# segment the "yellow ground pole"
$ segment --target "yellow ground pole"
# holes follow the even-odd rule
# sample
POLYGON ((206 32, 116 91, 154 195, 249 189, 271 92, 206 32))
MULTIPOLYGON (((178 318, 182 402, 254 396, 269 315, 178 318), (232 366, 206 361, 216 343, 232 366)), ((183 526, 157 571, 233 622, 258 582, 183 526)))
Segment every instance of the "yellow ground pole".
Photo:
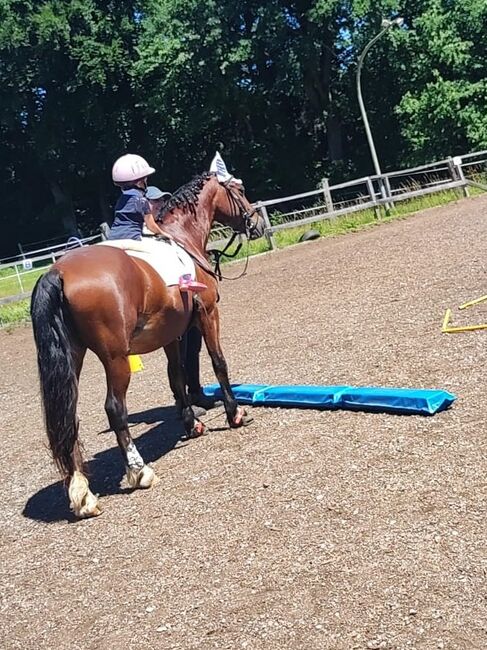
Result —
POLYGON ((482 302, 487 301, 487 295, 486 295, 471 301, 469 301, 459 306, 459 309, 462 310, 471 306, 473 306, 482 302))
POLYGON ((447 309, 445 315, 443 322, 442 329, 443 332, 445 332, 447 328, 451 315, 451 309, 447 309))
POLYGON ((128 359, 129 361, 130 371, 133 373, 138 372, 143 370, 144 368, 141 357, 140 355, 129 355, 128 359))
MULTIPOLYGON (((451 315, 451 309, 447 309, 443 320, 442 329, 442 333, 454 333, 471 331, 482 330, 487 329, 487 324, 470 325, 462 326, 449 326, 451 315)), ((487 296, 484 296, 475 300, 465 303, 458 308, 463 309, 478 304, 483 301, 487 300, 487 296)))
POLYGON ((444 328, 442 331, 444 333, 451 333, 471 331, 487 329, 487 324, 482 324, 478 325, 473 325, 453 327, 444 328))

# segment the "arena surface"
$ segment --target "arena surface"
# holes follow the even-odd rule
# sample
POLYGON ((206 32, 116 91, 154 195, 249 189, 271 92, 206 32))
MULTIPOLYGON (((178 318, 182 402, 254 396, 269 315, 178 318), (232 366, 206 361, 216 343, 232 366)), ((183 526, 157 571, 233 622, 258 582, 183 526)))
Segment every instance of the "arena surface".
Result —
MULTIPOLYGON (((1 485, 0 536, 1 551, 0 644, 3 649, 248 649, 305 650, 398 649, 485 649, 487 645, 486 585, 487 569, 486 538, 486 331, 441 335, 441 322, 447 307, 452 307, 454 324, 487 322, 487 304, 459 313, 457 305, 486 293, 487 197, 467 200, 345 236, 316 241, 250 260, 249 274, 237 282, 223 282, 221 300, 223 343, 233 380, 262 383, 303 383, 438 387, 454 392, 459 398, 451 410, 433 417, 254 408, 254 424, 243 430, 228 430, 220 411, 205 420, 214 430, 202 439, 180 442, 181 425, 175 420, 162 352, 144 357, 146 371, 133 376, 128 398, 133 434, 144 458, 152 463, 162 481, 153 491, 128 491, 114 434, 106 432, 103 371, 94 356, 87 358, 81 381, 80 418, 93 491, 101 494, 102 517, 75 523, 45 446, 31 328, 0 332, 1 485)), ((215 381, 204 354, 204 381, 215 381)), ((241 265, 226 267, 227 274, 237 274, 241 265)))

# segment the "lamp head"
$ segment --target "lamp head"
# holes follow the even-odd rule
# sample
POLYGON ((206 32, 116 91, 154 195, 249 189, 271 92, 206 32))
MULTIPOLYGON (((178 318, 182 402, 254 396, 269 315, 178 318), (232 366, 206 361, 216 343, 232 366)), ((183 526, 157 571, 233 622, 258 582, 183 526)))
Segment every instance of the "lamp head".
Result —
POLYGON ((383 19, 381 23, 381 27, 384 29, 387 29, 396 25, 399 27, 403 25, 405 19, 401 17, 397 17, 393 19, 383 19))

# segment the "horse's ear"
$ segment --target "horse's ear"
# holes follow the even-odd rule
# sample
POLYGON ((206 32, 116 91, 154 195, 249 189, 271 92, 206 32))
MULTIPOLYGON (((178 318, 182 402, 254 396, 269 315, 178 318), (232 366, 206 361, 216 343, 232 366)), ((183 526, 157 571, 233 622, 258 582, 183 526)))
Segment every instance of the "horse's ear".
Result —
POLYGON ((222 183, 230 181, 233 177, 228 171, 226 165, 221 156, 219 152, 217 151, 211 163, 210 168, 210 172, 215 173, 219 182, 222 183))

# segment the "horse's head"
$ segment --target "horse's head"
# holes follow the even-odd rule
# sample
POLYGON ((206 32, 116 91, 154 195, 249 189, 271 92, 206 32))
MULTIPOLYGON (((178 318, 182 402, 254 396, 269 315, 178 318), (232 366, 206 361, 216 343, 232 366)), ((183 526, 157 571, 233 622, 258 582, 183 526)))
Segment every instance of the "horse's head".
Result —
POLYGON ((265 223, 263 217, 250 203, 245 195, 245 191, 242 181, 236 178, 229 173, 219 152, 217 150, 210 167, 210 173, 214 175, 219 187, 215 194, 214 204, 215 212, 215 219, 221 223, 230 227, 237 233, 245 233, 251 239, 260 238, 265 232, 265 223))
POLYGON ((245 189, 242 182, 232 177, 228 180, 223 182, 216 179, 218 186, 214 199, 215 215, 215 219, 224 225, 231 227, 235 232, 244 233, 251 239, 255 239, 263 236, 265 228, 265 223, 263 218, 259 211, 249 202, 245 194, 245 189))
POLYGON ((245 189, 242 181, 229 174, 221 156, 217 151, 210 168, 210 172, 214 174, 220 189, 215 194, 215 219, 239 233, 245 233, 249 239, 256 239, 264 234, 265 222, 260 212, 250 204, 245 194, 245 189))

